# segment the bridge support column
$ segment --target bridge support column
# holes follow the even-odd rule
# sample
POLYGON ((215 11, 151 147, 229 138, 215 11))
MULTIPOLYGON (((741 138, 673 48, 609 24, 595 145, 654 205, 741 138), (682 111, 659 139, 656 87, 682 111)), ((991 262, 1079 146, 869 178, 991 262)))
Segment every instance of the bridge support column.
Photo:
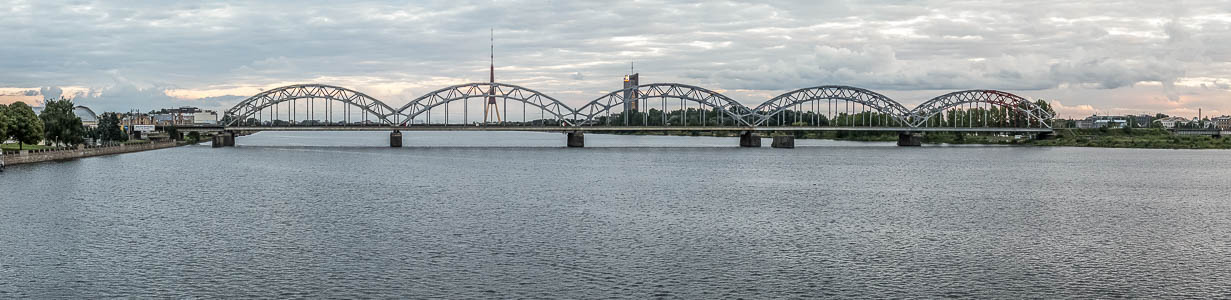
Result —
POLYGON ((899 138, 897 144, 899 146, 921 146, 922 142, 922 135, 919 133, 905 132, 899 133, 899 138))
POLYGON ((579 148, 584 147, 584 134, 581 132, 567 132, 567 147, 574 148, 579 148))
POLYGON ((390 135, 390 147, 397 148, 403 147, 402 146, 402 133, 398 130, 394 130, 390 135))
POLYGON ((740 136, 740 147, 761 147, 761 140, 760 136, 752 131, 744 131, 740 136))
POLYGON ((780 135, 778 136, 774 136, 772 141, 771 148, 794 148, 795 143, 794 142, 794 135, 780 135))
POLYGON ((221 132, 213 136, 212 147, 216 148, 223 147, 235 147, 235 136, 236 136, 234 132, 226 131, 228 132, 221 132))

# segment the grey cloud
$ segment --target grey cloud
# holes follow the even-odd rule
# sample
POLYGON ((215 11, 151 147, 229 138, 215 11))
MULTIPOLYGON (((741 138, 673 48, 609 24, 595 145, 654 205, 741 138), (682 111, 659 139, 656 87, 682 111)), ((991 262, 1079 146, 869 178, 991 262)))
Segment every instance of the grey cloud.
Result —
MULTIPOLYGON (((54 87, 44 87, 40 88, 39 93, 45 99, 60 99, 63 95, 63 91, 61 88, 52 86, 54 87)), ((32 95, 27 94, 31 97, 32 95)))
POLYGON ((97 111, 129 111, 133 110, 146 111, 158 108, 165 108, 185 106, 193 106, 208 109, 221 109, 234 105, 247 96, 221 96, 196 99, 181 99, 169 96, 165 93, 171 87, 150 87, 142 88, 129 83, 120 82, 108 87, 94 89, 75 95, 74 100, 78 105, 88 106, 97 111))
MULTIPOLYGON (((330 78, 363 77, 382 82, 425 82, 439 77, 486 81, 487 29, 496 28, 496 66, 499 80, 545 91, 608 91, 616 89, 629 61, 636 61, 645 82, 679 81, 719 89, 782 90, 821 84, 844 84, 899 91, 981 88, 1044 90, 1069 85, 1103 89, 1131 87, 1142 82, 1161 82, 1170 97, 1180 77, 1231 78, 1231 48, 1222 45, 1231 38, 1231 21, 1205 17, 1231 12, 1222 1, 1149 2, 1145 1, 794 1, 552 1, 478 1, 352 2, 345 5, 322 1, 219 1, 205 4, 31 1, 29 11, 0 11, 0 31, 12 34, 0 48, 6 59, 0 61, 0 87, 73 86, 96 87, 84 100, 124 109, 158 107, 185 101, 163 95, 164 88, 135 88, 139 86, 202 88, 214 86, 252 86, 330 78), (130 82, 112 85, 114 76, 123 73, 130 82), (1156 22, 1162 12, 1167 23, 1156 22)), ((225 104, 226 99, 205 100, 225 104)))

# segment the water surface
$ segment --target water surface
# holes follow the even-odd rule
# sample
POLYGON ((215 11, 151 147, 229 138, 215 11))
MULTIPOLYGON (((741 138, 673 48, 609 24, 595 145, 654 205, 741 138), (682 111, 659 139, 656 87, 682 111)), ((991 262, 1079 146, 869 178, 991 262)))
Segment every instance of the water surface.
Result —
POLYGON ((989 298, 1230 297, 1231 293, 1231 206, 1227 190, 1231 151, 1014 147, 895 147, 891 144, 797 140, 798 149, 738 148, 737 138, 586 135, 587 149, 565 149, 562 133, 405 133, 406 148, 387 148, 387 132, 315 133, 269 132, 238 138, 239 148, 214 148, 204 145, 42 164, 9 166, 0 179, 0 297, 234 297, 667 298, 868 296, 902 298, 972 297, 989 298))

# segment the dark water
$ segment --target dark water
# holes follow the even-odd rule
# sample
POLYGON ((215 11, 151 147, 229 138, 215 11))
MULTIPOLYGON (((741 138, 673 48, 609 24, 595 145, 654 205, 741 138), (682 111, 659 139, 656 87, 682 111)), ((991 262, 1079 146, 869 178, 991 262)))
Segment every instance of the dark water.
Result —
POLYGON ((44 164, 11 166, 0 177, 0 297, 203 297, 590 298, 967 297, 990 298, 1231 297, 1231 151, 1202 151, 1002 147, 944 147, 898 148, 889 144, 799 140, 797 149, 739 149, 734 139, 691 137, 644 137, 587 135, 587 149, 565 149, 563 135, 542 133, 407 133, 406 144, 437 147, 389 149, 386 133, 264 133, 239 139, 240 148, 196 146, 44 164))

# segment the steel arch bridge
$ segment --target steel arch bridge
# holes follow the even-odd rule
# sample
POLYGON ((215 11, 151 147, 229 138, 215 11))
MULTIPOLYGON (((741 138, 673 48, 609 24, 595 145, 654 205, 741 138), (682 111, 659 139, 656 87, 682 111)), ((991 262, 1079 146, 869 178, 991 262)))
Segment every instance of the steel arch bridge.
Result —
POLYGON ((773 116, 787 112, 790 108, 805 104, 819 104, 818 101, 831 100, 838 100, 862 105, 872 109, 872 111, 887 115, 902 124, 907 124, 906 116, 908 116, 909 110, 899 103, 881 94, 866 89, 848 86, 832 85, 826 85, 800 89, 782 94, 764 102, 752 110, 761 115, 754 125, 765 125, 773 116))
MULTIPOLYGON (((599 118, 622 112, 628 94, 637 100, 638 110, 656 108, 650 99, 661 99, 664 112, 667 108, 667 99, 680 100, 678 107, 687 115, 691 104, 702 112, 717 112, 718 118, 729 118, 735 122, 733 127, 723 120, 718 127, 744 128, 777 128, 767 122, 777 115, 805 111, 802 104, 824 101, 843 101, 861 105, 894 121, 881 123, 883 127, 906 131, 932 127, 931 121, 947 112, 956 111, 967 114, 968 127, 975 127, 973 114, 1002 113, 1000 120, 1012 119, 1019 122, 992 127, 985 120, 983 126, 1001 131, 1034 126, 1050 130, 1053 115, 1029 100, 1007 92, 992 90, 970 90, 954 92, 930 99, 911 109, 884 95, 863 88, 835 85, 825 85, 799 89, 779 95, 751 108, 715 91, 691 85, 676 83, 654 83, 609 92, 576 109, 571 108, 559 100, 535 90, 515 85, 496 83, 466 83, 442 88, 416 98, 397 109, 363 93, 342 87, 322 84, 303 84, 286 86, 264 91, 242 101, 226 111, 221 126, 233 127, 252 119, 268 115, 272 121, 286 116, 292 121, 285 124, 293 126, 296 115, 313 116, 314 99, 326 100, 325 114, 326 124, 339 124, 329 120, 338 113, 329 103, 343 102, 343 125, 353 124, 351 108, 358 108, 365 120, 362 124, 371 125, 369 117, 392 128, 415 126, 413 121, 426 117, 431 125, 431 110, 442 108, 447 111, 450 102, 489 97, 515 101, 539 109, 544 120, 548 115, 560 121, 559 125, 566 128, 597 127, 599 118), (295 106, 297 100, 308 100, 307 104, 295 106), (307 108, 308 113, 299 112, 298 108, 307 108), (289 102, 280 113, 278 108, 289 102)), ((687 122, 670 126, 698 126, 687 122)), ((811 112, 817 112, 819 107, 813 106, 811 112)))
POLYGON ((249 118, 262 117, 258 113, 265 109, 270 109, 271 119, 281 116, 277 111, 277 105, 283 103, 289 103, 287 115, 292 122, 295 117, 295 101, 303 99, 308 100, 307 107, 311 110, 313 99, 324 99, 326 103, 326 119, 330 117, 330 113, 335 112, 329 102, 343 102, 344 119, 346 123, 350 123, 351 116, 348 107, 356 107, 361 109, 365 122, 369 113, 384 124, 395 124, 394 120, 388 118, 394 114, 394 110, 384 103, 363 93, 345 88, 336 86, 320 84, 300 84, 281 87, 261 92, 244 100, 225 112, 223 124, 229 126, 237 125, 249 118))
MULTIPOLYGON (((1051 128, 1051 120, 1055 117, 1036 104, 1022 97, 1006 92, 994 90, 964 90, 950 93, 933 98, 917 106, 903 116, 909 119, 911 127, 923 127, 930 120, 936 116, 952 109, 965 108, 964 113, 970 113, 971 109, 985 114, 982 119, 986 122, 989 118, 986 114, 991 112, 995 108, 998 113, 1007 113, 1011 110, 1016 115, 1003 116, 1000 120, 1009 120, 1014 119, 1023 121, 1027 124, 1005 124, 1015 126, 1028 126, 1036 125, 1042 127, 1051 128)), ((973 126, 973 120, 980 116, 967 117, 972 124, 967 124, 973 126)))
MULTIPOLYGON (((726 96, 708 89, 690 85, 675 83, 652 83, 610 92, 582 106, 575 111, 575 119, 593 122, 602 115, 611 113, 613 108, 622 107, 628 101, 624 95, 634 94, 639 107, 643 100, 657 98, 663 101, 663 108, 666 109, 666 99, 676 99, 681 101, 680 107, 687 109, 687 101, 697 104, 699 109, 709 108, 736 121, 738 125, 753 126, 753 121, 759 117, 754 112, 738 102, 726 96)), ((649 103, 645 103, 645 107, 650 108, 649 103)))
MULTIPOLYGON (((490 97, 506 100, 512 100, 539 108, 541 114, 551 113, 553 117, 572 125, 573 121, 569 118, 574 114, 574 110, 558 100, 540 92, 519 86, 499 83, 468 83, 442 88, 414 99, 397 110, 398 114, 404 117, 401 125, 406 126, 410 125, 414 119, 438 106, 444 105, 447 112, 447 103, 458 101, 463 101, 474 98, 486 98, 490 97)), ((502 105, 505 109, 507 113, 507 105, 502 105)), ((430 114, 426 117, 430 118, 430 114)))

